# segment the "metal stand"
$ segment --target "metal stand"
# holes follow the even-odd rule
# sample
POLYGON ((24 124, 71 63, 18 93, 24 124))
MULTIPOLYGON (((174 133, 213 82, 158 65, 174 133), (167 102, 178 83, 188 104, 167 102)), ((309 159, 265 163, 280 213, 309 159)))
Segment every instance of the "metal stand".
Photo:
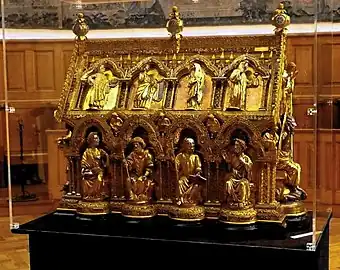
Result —
POLYGON ((22 119, 18 120, 19 129, 20 147, 20 152, 21 170, 20 174, 21 186, 21 194, 13 197, 12 201, 15 202, 21 202, 34 201, 38 200, 37 196, 33 193, 29 193, 29 192, 25 190, 26 181, 25 176, 24 162, 23 143, 23 129, 24 127, 22 119))

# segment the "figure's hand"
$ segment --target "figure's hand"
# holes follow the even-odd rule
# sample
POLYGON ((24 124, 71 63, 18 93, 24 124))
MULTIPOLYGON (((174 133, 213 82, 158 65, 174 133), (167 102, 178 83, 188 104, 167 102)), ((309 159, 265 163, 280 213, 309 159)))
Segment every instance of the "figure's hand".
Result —
POLYGON ((93 174, 97 174, 102 170, 98 167, 94 167, 92 170, 93 174))

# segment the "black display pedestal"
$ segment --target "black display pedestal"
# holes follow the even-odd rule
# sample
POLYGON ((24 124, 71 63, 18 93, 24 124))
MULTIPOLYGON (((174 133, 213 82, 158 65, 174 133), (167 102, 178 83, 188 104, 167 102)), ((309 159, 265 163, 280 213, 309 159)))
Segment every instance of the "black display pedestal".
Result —
POLYGON ((117 214, 93 218, 80 217, 73 213, 66 214, 54 212, 22 225, 17 229, 13 229, 12 233, 29 234, 29 246, 31 270, 61 269, 115 269, 119 268, 130 269, 161 269, 169 267, 179 269, 186 267, 201 269, 213 269, 217 268, 234 269, 270 269, 301 270, 320 269, 324 270, 329 268, 329 225, 331 217, 329 212, 324 219, 324 225, 317 241, 315 249, 308 250, 307 245, 313 241, 310 235, 295 239, 291 236, 311 232, 312 217, 310 212, 302 221, 289 221, 286 229, 269 225, 258 225, 240 230, 229 228, 215 220, 208 220, 199 224, 187 225, 177 224, 166 217, 159 217, 149 220, 128 220, 117 214))

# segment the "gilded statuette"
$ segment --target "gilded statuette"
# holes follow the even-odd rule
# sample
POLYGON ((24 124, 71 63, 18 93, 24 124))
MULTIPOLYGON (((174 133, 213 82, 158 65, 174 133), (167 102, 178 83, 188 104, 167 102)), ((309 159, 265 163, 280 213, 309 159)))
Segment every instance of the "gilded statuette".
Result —
POLYGON ((245 152, 247 148, 246 142, 240 138, 235 138, 232 144, 227 149, 222 152, 223 160, 229 165, 230 169, 225 180, 225 194, 226 196, 225 203, 222 207, 220 215, 220 219, 222 222, 236 224, 248 224, 256 222, 256 212, 254 209, 253 201, 251 200, 252 194, 254 191, 254 184, 252 179, 253 169, 253 163, 250 157, 245 152))
POLYGON ((87 138, 87 147, 82 155, 81 162, 82 195, 82 198, 78 205, 77 211, 81 214, 105 214, 109 212, 109 206, 107 201, 105 201, 106 196, 105 191, 105 178, 107 177, 109 164, 109 156, 104 150, 99 147, 100 141, 99 134, 95 132, 90 132, 87 138))
POLYGON ((131 153, 123 161, 126 172, 126 195, 128 202, 123 205, 122 213, 126 216, 131 217, 141 217, 139 218, 151 217, 155 215, 155 211, 151 203, 154 196, 154 185, 153 176, 154 164, 153 157, 150 152, 146 149, 146 145, 144 141, 141 137, 134 137, 130 142, 133 148, 131 153))
POLYGON ((183 140, 180 153, 175 158, 176 182, 177 196, 177 207, 174 207, 172 212, 170 213, 170 217, 174 219, 191 221, 192 220, 196 221, 204 218, 204 210, 199 205, 203 202, 202 191, 205 185, 206 179, 202 175, 202 165, 200 157, 195 152, 195 141, 191 138, 188 137, 183 140))

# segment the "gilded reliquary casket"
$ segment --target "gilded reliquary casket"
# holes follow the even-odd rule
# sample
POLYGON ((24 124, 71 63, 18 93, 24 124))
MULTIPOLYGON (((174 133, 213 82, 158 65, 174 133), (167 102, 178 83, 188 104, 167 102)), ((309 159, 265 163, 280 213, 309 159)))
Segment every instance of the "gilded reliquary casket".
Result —
MULTIPOLYGON (((279 8, 273 18, 275 32, 268 36, 230 36, 184 37, 177 31, 169 38, 148 38, 105 40, 88 40, 85 36, 87 31, 78 26, 77 38, 61 98, 55 117, 67 125, 69 133, 58 142, 63 149, 68 160, 67 179, 60 209, 74 210, 83 215, 116 213, 132 218, 151 218, 159 214, 180 221, 198 221, 208 218, 215 218, 225 223, 244 224, 268 221, 282 223, 287 216, 306 214, 302 201, 306 198, 306 193, 299 187, 301 167, 294 161, 291 145, 296 124, 293 117, 292 98, 296 67, 286 59, 286 27, 290 18, 279 8)), ((172 20, 181 20, 175 16, 172 20)))

